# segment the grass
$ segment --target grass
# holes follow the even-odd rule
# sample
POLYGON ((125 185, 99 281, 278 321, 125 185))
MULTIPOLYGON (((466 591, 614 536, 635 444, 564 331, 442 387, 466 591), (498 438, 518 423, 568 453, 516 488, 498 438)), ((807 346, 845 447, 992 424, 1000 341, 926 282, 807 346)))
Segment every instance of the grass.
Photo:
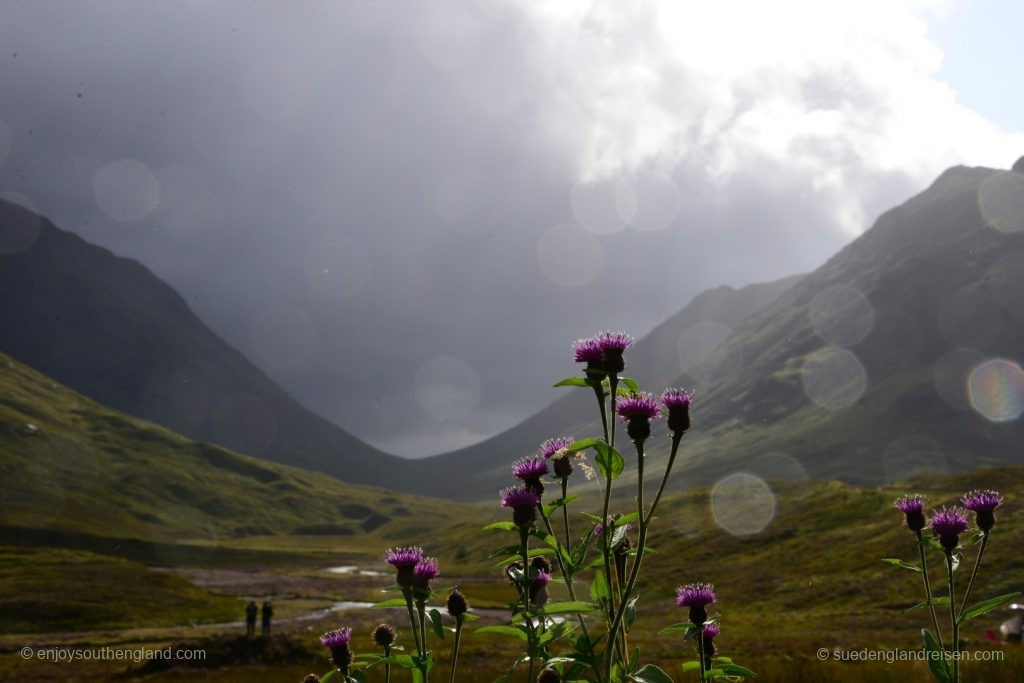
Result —
MULTIPOLYGON (((67 678, 171 680, 300 680, 306 672, 327 670, 315 636, 331 626, 352 625, 363 637, 357 649, 369 648, 365 635, 379 619, 401 620, 398 613, 356 609, 310 619, 287 621, 340 600, 375 601, 390 578, 381 553, 388 546, 418 542, 440 558, 445 585, 459 584, 476 608, 501 608, 514 594, 487 555, 510 538, 480 530, 488 521, 507 517, 499 505, 463 505, 354 485, 200 444, 101 407, 23 367, 0 359, 3 398, 0 402, 0 543, 0 674, 0 678, 31 681, 67 678), (83 664, 75 671, 19 658, 20 646, 103 645, 161 647, 178 641, 207 644, 225 656, 218 669, 146 669, 114 662, 83 664), (202 629, 198 624, 240 620, 243 598, 273 594, 283 632, 300 644, 268 662, 250 648, 231 645, 234 628, 202 629), (342 564, 383 572, 381 576, 329 574, 325 569, 342 564), (24 427, 29 421, 39 429, 31 436, 24 427)), ((686 490, 675 480, 664 499, 650 540, 657 551, 646 559, 639 619, 630 642, 679 678, 678 662, 691 657, 688 646, 656 631, 683 618, 673 603, 673 587, 690 581, 713 581, 719 595, 720 651, 761 672, 764 681, 928 680, 923 667, 905 663, 818 662, 816 649, 916 649, 926 614, 902 611, 920 599, 917 576, 881 563, 880 557, 914 558, 915 547, 891 501, 904 491, 923 491, 939 506, 970 488, 998 486, 1007 497, 975 595, 977 599, 1022 588, 1024 521, 1017 502, 1024 499, 1024 467, 1006 467, 960 474, 925 477, 898 486, 858 487, 836 482, 769 482, 776 510, 761 533, 733 537, 716 520, 706 486, 686 490)), ((508 642, 468 633, 461 681, 492 680, 516 655, 508 642)), ((1015 680, 1024 666, 1012 647, 1007 662, 972 664, 980 680, 1015 680)), ((570 492, 583 494, 575 511, 595 511, 599 485, 575 476, 570 492)), ((989 648, 983 632, 1002 618, 975 620, 963 633, 966 649, 989 648)), ((613 510, 632 510, 632 487, 624 476, 613 510)), ((684 445, 686 459, 692 457, 700 443, 684 445)), ((572 522, 580 532, 585 521, 577 515, 572 522)), ((744 500, 725 501, 743 510, 744 500)), ((434 646, 443 659, 447 644, 434 646)))
POLYGON ((173 573, 152 571, 144 565, 132 561, 65 549, 0 548, 0 633, 32 633, 97 629, 120 629, 144 626, 174 626, 180 624, 231 621, 238 618, 239 600, 201 590, 182 577, 173 573))

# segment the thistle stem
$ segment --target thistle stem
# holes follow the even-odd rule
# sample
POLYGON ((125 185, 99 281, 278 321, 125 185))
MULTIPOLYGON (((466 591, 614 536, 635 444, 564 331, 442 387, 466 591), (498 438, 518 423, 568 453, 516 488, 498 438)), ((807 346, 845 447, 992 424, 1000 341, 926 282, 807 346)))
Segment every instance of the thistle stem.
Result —
POLYGON ((529 665, 527 683, 533 683, 533 676, 535 653, 535 641, 533 619, 530 613, 530 590, 531 586, 530 573, 530 565, 528 553, 529 527, 520 526, 521 551, 523 560, 523 592, 524 617, 528 630, 529 665))
POLYGON ((700 678, 702 683, 705 679, 706 669, 704 653, 703 632, 703 624, 698 627, 698 633, 695 639, 697 643, 700 678))
POLYGON ((421 658, 420 666, 422 673, 424 683, 427 681, 428 672, 425 661, 427 652, 426 647, 426 633, 425 600, 417 599, 417 605, 420 622, 421 634, 420 638, 421 640, 423 651, 420 658, 421 658))
MULTIPOLYGON (((390 662, 385 662, 385 683, 390 683, 391 666, 390 662)), ((391 645, 385 645, 383 649, 385 658, 390 658, 391 654, 391 645)))
POLYGON ((966 589, 960 611, 961 618, 967 606, 969 596, 973 587, 989 538, 989 532, 983 532, 982 541, 970 579, 966 589))
POLYGON ((609 378, 610 408, 610 416, 611 420, 610 429, 610 437, 605 439, 612 448, 614 448, 615 440, 615 427, 616 429, 615 419, 617 400, 617 395, 618 377, 616 373, 610 373, 609 378))
POLYGON ((463 615, 459 613, 456 617, 456 622, 453 647, 452 651, 450 673, 449 683, 454 683, 455 679, 456 669, 461 637, 461 633, 463 624, 463 615))
POLYGON ((938 622, 935 607, 932 603, 932 595, 923 538, 920 530, 916 532, 921 564, 923 579, 928 607, 932 620, 939 646, 942 651, 945 651, 942 634, 938 622))
POLYGON ((568 503, 566 502, 567 496, 567 478, 562 478, 561 483, 561 488, 563 504, 563 519, 566 545, 565 546, 568 550, 571 546, 571 539, 570 526, 568 512, 568 503))
POLYGON ((957 651, 959 646, 959 626, 956 616, 953 563, 952 550, 946 549, 946 560, 950 605, 950 616, 952 624, 952 630, 950 647, 950 651, 953 659, 952 664, 952 676, 954 683, 959 683, 959 659, 957 655, 957 651))
MULTIPOLYGON (((557 564, 560 572, 565 582, 569 596, 572 601, 576 601, 573 578, 572 572, 567 572, 560 552, 555 554, 557 564)), ((588 642, 591 642, 587 626, 582 614, 577 611, 576 615, 582 631, 588 642)), ((554 537, 553 529, 548 518, 544 514, 541 506, 541 517, 549 534, 554 537)), ((564 478, 562 484, 563 500, 565 499, 567 484, 564 478)), ((568 530, 567 512, 565 522, 568 530)), ((563 511, 565 511, 567 506, 563 504, 563 511)), ((568 532, 566 536, 568 543, 568 532)))
POLYGON ((410 627, 414 638, 417 654, 423 656, 423 648, 420 641, 419 629, 413 607, 411 589, 405 587, 403 591, 406 602, 410 623, 410 627))

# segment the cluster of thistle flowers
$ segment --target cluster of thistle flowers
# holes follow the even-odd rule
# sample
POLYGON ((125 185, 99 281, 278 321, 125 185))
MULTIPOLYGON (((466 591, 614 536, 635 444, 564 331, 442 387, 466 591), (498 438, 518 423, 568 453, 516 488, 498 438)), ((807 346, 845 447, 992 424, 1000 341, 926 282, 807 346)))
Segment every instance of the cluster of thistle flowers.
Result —
MULTIPOLYGON (((505 574, 516 586, 520 599, 511 606, 520 619, 512 622, 528 649, 511 668, 525 662, 530 683, 538 661, 542 667, 538 680, 546 682, 587 679, 605 683, 621 680, 665 680, 668 676, 653 665, 642 666, 628 645, 628 635, 636 620, 637 581, 647 545, 650 524, 667 483, 683 436, 691 424, 689 410, 694 395, 680 388, 665 389, 659 400, 620 374, 625 370, 624 352, 632 345, 632 337, 622 333, 605 332, 573 343, 574 361, 585 364, 583 377, 568 378, 555 385, 591 388, 598 402, 603 436, 575 441, 565 436, 542 443, 537 456, 516 461, 511 472, 521 483, 500 492, 500 505, 511 510, 512 523, 495 523, 488 528, 518 530, 520 546, 506 546, 494 554, 508 556, 505 574), (591 479, 594 472, 583 455, 588 449, 595 452, 594 462, 604 482, 604 500, 601 515, 589 515, 592 525, 578 537, 571 532, 568 507, 577 497, 568 495, 568 483, 576 465, 591 479), (608 514, 613 483, 625 469, 625 460, 615 447, 615 419, 609 420, 609 414, 623 422, 636 451, 637 511, 615 515, 608 514), (672 443, 658 491, 649 506, 644 501, 645 442, 652 436, 652 423, 664 414, 672 443), (555 568, 542 554, 552 555, 570 598, 567 602, 548 603, 547 588, 555 568), (575 582, 576 572, 595 567, 589 593, 593 603, 577 600, 575 582), (545 502, 545 477, 552 475, 559 482, 561 496, 545 502), (571 652, 552 656, 553 646, 563 639, 571 645, 571 652), (552 613, 573 613, 580 632, 572 622, 551 620, 552 613), (601 556, 591 563, 586 556, 593 545, 601 556), (600 614, 600 629, 592 631, 597 625, 586 617, 600 614), (541 540, 540 548, 530 551, 530 538, 541 540), (562 529, 556 531, 560 508, 562 529), (635 544, 628 534, 637 531, 635 544)), ((701 619, 697 641, 701 652, 713 652, 712 640, 718 632, 718 624, 701 619)), ((687 606, 714 592, 703 583, 697 593, 686 592, 687 606)), ((732 668, 728 675, 750 675, 750 671, 722 662, 732 668)), ((509 627, 486 627, 479 630, 506 634, 509 627)), ((702 657, 699 667, 703 675, 706 663, 702 657)))
MULTIPOLYGON (((382 655, 363 655, 357 663, 350 648, 351 628, 336 629, 323 634, 320 639, 321 644, 329 649, 335 670, 318 679, 307 677, 307 682, 335 680, 337 676, 347 683, 362 683, 365 679, 357 668, 383 667, 385 683, 390 683, 392 663, 415 671, 412 678, 426 683, 435 662, 427 644, 428 630, 438 637, 444 639, 444 630, 440 613, 437 609, 427 609, 428 603, 435 594, 430 583, 441 575, 437 558, 426 557, 419 546, 408 546, 386 550, 385 560, 396 569, 395 586, 402 594, 403 598, 379 603, 375 607, 406 606, 416 654, 394 655, 393 650, 403 650, 395 644, 398 633, 390 624, 380 624, 373 630, 372 639, 382 650, 382 655)), ((448 594, 445 607, 455 623, 450 665, 450 680, 454 681, 463 624, 474 617, 468 614, 469 606, 465 596, 455 586, 448 594)))
POLYGON ((961 496, 961 506, 943 507, 933 512, 927 519, 924 512, 927 497, 918 494, 906 495, 895 500, 894 506, 904 514, 907 528, 916 535, 920 564, 916 565, 893 558, 886 558, 886 562, 921 574, 926 600, 913 608, 928 608, 935 634, 926 629, 921 630, 926 648, 936 654, 930 669, 935 679, 949 683, 959 681, 959 657, 946 654, 946 642, 940 628, 939 607, 948 607, 949 631, 949 650, 958 650, 960 645, 960 627, 964 622, 982 615, 1018 597, 1019 592, 1002 595, 967 606, 993 529, 996 523, 995 512, 1003 503, 1002 495, 992 490, 974 490, 961 496), (973 512, 976 529, 973 539, 978 546, 975 562, 958 609, 955 576, 961 562, 961 536, 970 530, 968 511, 973 512), (943 553, 945 563, 948 595, 940 597, 934 595, 927 562, 927 549, 943 553), (931 529, 932 537, 924 537, 925 528, 931 529))

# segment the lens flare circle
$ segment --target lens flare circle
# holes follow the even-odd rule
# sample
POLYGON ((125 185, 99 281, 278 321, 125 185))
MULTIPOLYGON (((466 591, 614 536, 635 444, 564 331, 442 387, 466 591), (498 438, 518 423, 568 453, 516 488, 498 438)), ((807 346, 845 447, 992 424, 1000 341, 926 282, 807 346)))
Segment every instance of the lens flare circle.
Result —
POLYGON ((776 513, 776 499, 774 493, 765 481, 756 475, 746 472, 739 472, 727 476, 716 483, 712 489, 710 499, 711 511, 716 524, 721 528, 732 535, 740 537, 755 535, 764 530, 774 518, 776 513))
POLYGON ((806 358, 801 371, 805 394, 816 403, 827 410, 834 411, 845 409, 857 402, 867 389, 867 378, 865 369, 855 354, 845 349, 837 347, 826 347, 813 353, 806 358))
POLYGON ((1014 421, 1024 415, 1024 372, 1019 364, 1010 360, 999 358, 994 358, 981 363, 971 371, 967 382, 969 400, 975 411, 992 422, 999 423, 1014 421))

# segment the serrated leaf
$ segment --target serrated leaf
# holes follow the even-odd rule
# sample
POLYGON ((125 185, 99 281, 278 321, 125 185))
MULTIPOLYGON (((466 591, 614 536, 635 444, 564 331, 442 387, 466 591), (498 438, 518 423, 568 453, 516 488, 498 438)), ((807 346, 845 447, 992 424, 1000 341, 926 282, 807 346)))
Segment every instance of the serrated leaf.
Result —
POLYGON ((640 683, 674 683, 672 678, 660 668, 652 664, 648 664, 635 673, 630 676, 630 680, 640 683))
POLYGON ((489 634, 503 635, 517 638, 528 643, 528 635, 520 629, 515 627, 509 626, 493 625, 495 626, 486 626, 479 628, 474 631, 475 634, 489 634))
POLYGON ((921 568, 914 564, 903 561, 897 558, 884 558, 881 560, 894 566, 914 571, 920 573, 922 572, 921 568))
POLYGON ((553 387, 562 387, 566 386, 579 387, 589 387, 590 385, 587 379, 579 376, 571 376, 554 383, 553 387))
POLYGON ((934 597, 929 600, 924 601, 902 611, 902 613, 905 614, 912 611, 929 606, 929 604, 934 607, 943 606, 950 606, 950 599, 947 595, 943 597, 934 597))
POLYGON ((1002 595, 982 601, 971 606, 964 610, 958 620, 960 623, 980 616, 994 609, 1015 599, 1020 596, 1020 592, 1015 592, 1002 595))

